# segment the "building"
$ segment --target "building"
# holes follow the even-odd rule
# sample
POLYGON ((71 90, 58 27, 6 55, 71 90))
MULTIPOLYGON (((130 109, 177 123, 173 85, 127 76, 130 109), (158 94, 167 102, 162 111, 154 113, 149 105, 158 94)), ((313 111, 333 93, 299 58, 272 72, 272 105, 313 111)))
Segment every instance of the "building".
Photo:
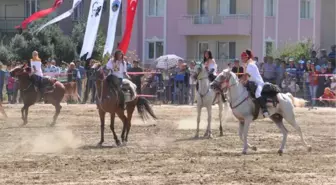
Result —
MULTIPOLYGON (((330 45, 335 39, 335 29, 323 29, 325 25, 336 28, 328 21, 330 17, 335 18, 335 10, 331 16, 332 10, 321 12, 321 8, 331 7, 331 3, 335 4, 335 0, 139 0, 130 46, 129 50, 135 50, 143 61, 148 64, 156 58, 164 54, 175 54, 189 60, 201 60, 204 50, 210 49, 219 64, 223 67, 232 59, 239 57, 241 52, 246 48, 252 48, 256 56, 260 58, 283 46, 287 43, 311 38, 316 45, 330 45), (323 16, 328 18, 321 20, 323 16)), ((49 0, 0 0, 0 32, 5 32, 15 31, 14 26, 19 24, 24 18, 37 10, 50 7, 53 1, 49 0)), ((86 21, 90 4, 90 0, 83 0, 82 4, 78 7, 73 16, 59 23, 64 32, 70 34, 74 21, 82 20, 86 21)), ((116 43, 120 41, 126 18, 126 8, 122 7, 120 19, 117 31, 116 43)), ((109 0, 105 0, 105 6, 101 22, 101 29, 106 32, 108 20, 108 10, 109 0)), ((72 7, 72 1, 64 1, 63 5, 52 16, 62 13, 72 7)), ((128 0, 122 0, 124 5, 128 0)))
POLYGON ((320 47, 329 50, 331 45, 332 45, 336 44, 336 0, 322 0, 321 3, 321 24, 320 22, 321 30, 321 42, 320 47))
POLYGON ((295 42, 310 38, 318 46, 320 42, 320 22, 321 0, 145 0, 143 4, 139 4, 144 11, 138 11, 136 33, 133 33, 131 48, 141 52, 142 59, 148 62, 163 54, 169 54, 173 53, 188 59, 201 59, 204 50, 210 49, 219 63, 225 63, 229 60, 240 56, 240 53, 246 48, 252 48, 256 56, 261 58, 273 50, 281 47, 290 42, 295 42))

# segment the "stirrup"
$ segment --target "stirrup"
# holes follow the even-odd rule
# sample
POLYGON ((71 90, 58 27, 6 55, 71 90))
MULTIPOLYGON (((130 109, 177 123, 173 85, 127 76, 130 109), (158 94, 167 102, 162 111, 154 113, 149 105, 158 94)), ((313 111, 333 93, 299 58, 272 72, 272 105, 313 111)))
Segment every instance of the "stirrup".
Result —
POLYGON ((270 117, 270 115, 268 111, 264 111, 266 112, 263 112, 263 116, 266 118, 270 117))

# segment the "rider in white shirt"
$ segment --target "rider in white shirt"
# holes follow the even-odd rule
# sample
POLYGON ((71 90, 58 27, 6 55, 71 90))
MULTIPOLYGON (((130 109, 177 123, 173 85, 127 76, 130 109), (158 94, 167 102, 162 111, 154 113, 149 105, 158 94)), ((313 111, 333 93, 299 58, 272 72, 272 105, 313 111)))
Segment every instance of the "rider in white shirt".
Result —
POLYGON ((121 108, 125 109, 125 100, 124 95, 121 89, 122 81, 124 77, 130 78, 127 73, 127 65, 125 61, 124 60, 124 56, 122 52, 120 51, 116 51, 113 59, 111 58, 106 65, 106 69, 110 70, 111 71, 109 75, 108 75, 106 79, 111 89, 111 90, 115 89, 118 91, 120 100, 120 104, 121 108))
POLYGON ((210 50, 206 50, 204 53, 204 59, 203 61, 205 66, 208 70, 209 74, 209 79, 211 82, 216 78, 217 70, 217 65, 215 61, 212 56, 212 54, 210 50))
POLYGON ((253 81, 257 86, 255 94, 255 96, 263 112, 264 117, 269 117, 269 113, 266 106, 266 101, 261 95, 264 85, 265 84, 261 76, 258 68, 255 61, 253 61, 253 55, 251 51, 249 50, 247 50, 241 54, 242 61, 246 64, 245 74, 242 79, 243 83, 247 83, 248 79, 249 81, 253 81))

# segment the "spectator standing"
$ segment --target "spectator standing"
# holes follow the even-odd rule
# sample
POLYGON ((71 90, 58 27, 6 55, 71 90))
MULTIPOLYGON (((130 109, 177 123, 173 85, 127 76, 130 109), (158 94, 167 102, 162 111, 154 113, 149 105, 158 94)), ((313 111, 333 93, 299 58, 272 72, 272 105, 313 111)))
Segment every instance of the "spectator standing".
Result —
POLYGON ((3 101, 3 88, 5 83, 6 73, 3 69, 3 66, 1 62, 0 63, 0 99, 2 103, 3 101))
MULTIPOLYGON (((318 84, 318 75, 319 73, 316 69, 315 71, 315 67, 314 63, 312 63, 311 68, 311 72, 309 74, 309 89, 311 97, 312 102, 311 100, 313 107, 316 103, 315 97, 316 98, 317 96, 316 95, 318 84)), ((320 66, 316 66, 316 68, 320 68, 320 66)))
POLYGON ((281 84, 284 79, 285 75, 286 67, 286 62, 284 61, 282 61, 277 65, 276 70, 276 83, 280 88, 281 86, 281 84))
POLYGON ((76 68, 80 74, 80 78, 78 78, 77 82, 77 86, 78 94, 80 97, 81 99, 82 95, 83 81, 85 80, 86 76, 86 72, 85 68, 81 65, 81 61, 79 60, 77 60, 76 63, 76 68))
POLYGON ((96 77, 95 77, 93 69, 91 67, 93 66, 94 62, 94 60, 87 60, 85 63, 85 67, 87 79, 88 79, 87 82, 84 94, 83 103, 85 104, 88 98, 90 91, 91 93, 91 103, 94 103, 95 99, 96 88, 95 83, 96 77))
POLYGON ((311 53, 311 55, 310 59, 311 63, 316 64, 318 64, 319 59, 317 57, 317 53, 314 49, 311 53))
POLYGON ((263 66, 263 77, 265 82, 274 83, 275 79, 276 71, 276 67, 273 63, 273 58, 271 57, 266 57, 265 60, 265 62, 263 66))
POLYGON ((328 55, 329 59, 336 59, 336 45, 332 45, 331 47, 331 51, 328 55))
POLYGON ((295 62, 293 58, 290 58, 289 61, 289 65, 286 70, 286 71, 290 77, 296 77, 297 73, 297 69, 295 65, 295 62))
POLYGON ((321 49, 320 52, 320 56, 319 61, 317 65, 323 66, 321 65, 327 65, 328 60, 327 51, 325 49, 321 49))
POLYGON ((332 74, 333 70, 332 64, 329 60, 327 67, 327 74, 332 74))
POLYGON ((71 62, 68 69, 67 74, 67 81, 70 82, 77 82, 78 80, 79 78, 80 80, 80 74, 74 62, 71 62))
POLYGON ((240 63, 239 59, 235 59, 234 61, 234 65, 232 69, 232 73, 233 72, 237 75, 239 79, 243 76, 244 70, 244 69, 241 65, 240 67, 240 63))
POLYGON ((189 103, 192 105, 194 105, 195 99, 196 87, 196 83, 197 83, 195 78, 196 72, 196 67, 195 69, 196 63, 195 61, 192 61, 189 66, 189 70, 190 76, 189 76, 190 92, 190 98, 189 103))
MULTIPOLYGON (((130 74, 131 80, 137 87, 136 91, 138 95, 139 94, 143 93, 141 91, 141 86, 142 88, 141 84, 142 78, 144 75, 145 74, 135 74, 137 75, 132 74, 131 76, 130 74)), ((137 60, 133 61, 133 66, 127 71, 132 72, 143 72, 143 70, 140 66, 139 68, 139 61, 135 61, 137 60)))
POLYGON ((328 83, 327 76, 322 76, 326 74, 326 66, 324 65, 322 65, 319 70, 318 69, 318 67, 317 70, 318 72, 319 71, 320 76, 319 74, 318 79, 318 86, 317 90, 316 97, 318 97, 322 96, 323 93, 325 88, 328 87, 328 83))

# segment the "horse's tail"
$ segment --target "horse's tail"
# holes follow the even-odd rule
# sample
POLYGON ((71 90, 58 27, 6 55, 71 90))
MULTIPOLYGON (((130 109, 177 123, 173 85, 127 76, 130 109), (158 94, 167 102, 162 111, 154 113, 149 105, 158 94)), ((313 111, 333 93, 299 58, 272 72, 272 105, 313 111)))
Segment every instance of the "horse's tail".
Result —
POLYGON ((146 113, 146 112, 150 114, 151 117, 155 119, 158 119, 154 113, 154 112, 150 105, 150 102, 146 99, 142 97, 138 97, 137 105, 137 109, 140 116, 142 120, 146 120, 148 117, 146 113))
POLYGON ((295 107, 304 107, 307 102, 306 100, 299 98, 294 97, 291 93, 286 93, 287 96, 291 99, 292 103, 294 106, 295 107))

